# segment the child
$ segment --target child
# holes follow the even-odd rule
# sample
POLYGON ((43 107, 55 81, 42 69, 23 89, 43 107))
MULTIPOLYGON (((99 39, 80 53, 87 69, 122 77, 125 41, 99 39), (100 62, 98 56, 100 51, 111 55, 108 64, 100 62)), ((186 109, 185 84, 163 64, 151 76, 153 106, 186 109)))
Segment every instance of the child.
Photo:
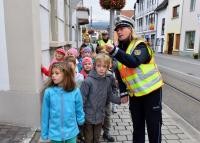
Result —
POLYGON ((121 102, 120 97, 114 96, 112 94, 112 90, 111 83, 113 79, 113 75, 112 77, 111 74, 106 74, 107 71, 109 67, 110 62, 110 58, 108 55, 102 54, 98 54, 95 59, 94 69, 90 71, 89 75, 88 76, 83 82, 80 89, 83 97, 84 109, 86 116, 85 115, 86 121, 84 126, 84 130, 85 142, 88 143, 99 143, 99 140, 101 132, 103 122, 105 115, 106 103, 110 101, 120 105, 121 102))
POLYGON ((50 80, 47 85, 46 89, 44 91, 44 95, 42 101, 41 128, 41 138, 44 140, 49 140, 53 143, 58 143, 62 142, 69 143, 76 143, 76 137, 79 132, 78 125, 82 125, 84 123, 84 119, 85 115, 83 111, 83 104, 82 97, 80 91, 76 86, 74 79, 74 73, 71 65, 63 62, 58 62, 53 64, 51 69, 50 76, 50 80))
MULTIPOLYGON (((113 142, 115 141, 114 136, 113 138, 110 134, 110 129, 111 125, 110 121, 111 119, 110 120, 111 116, 111 106, 112 105, 112 110, 113 112, 115 108, 113 106, 117 104, 112 103, 112 104, 110 104, 110 102, 107 102, 106 106, 105 115, 103 127, 103 139, 107 140, 109 142, 113 142)), ((110 63, 109 68, 107 74, 108 74, 112 75, 114 80, 112 80, 112 94, 116 96, 118 94, 118 90, 116 81, 114 72, 113 71, 113 61, 110 57, 110 63)), ((116 113, 116 110, 115 109, 115 113, 116 113)))
POLYGON ((80 73, 84 76, 84 79, 87 78, 88 75, 91 70, 92 70, 93 66, 92 58, 90 57, 84 57, 82 61, 82 67, 83 67, 80 73))
POLYGON ((67 58, 67 56, 71 56, 75 57, 76 61, 76 72, 78 73, 79 72, 78 68, 78 64, 79 62, 77 58, 78 58, 79 54, 77 49, 75 48, 70 48, 70 49, 66 51, 66 55, 68 55, 64 58, 67 58))
POLYGON ((76 86, 79 88, 84 79, 83 75, 77 72, 76 67, 76 61, 75 57, 71 56, 69 56, 65 58, 65 62, 70 64, 72 67, 74 71, 75 77, 76 86))
POLYGON ((54 57, 51 62, 48 70, 47 68, 43 66, 41 67, 41 71, 44 75, 49 76, 50 76, 49 69, 50 69, 52 64, 56 62, 63 62, 64 60, 65 54, 65 50, 63 48, 60 48, 56 49, 56 50, 54 54, 54 57))
POLYGON ((70 49, 66 51, 68 52, 66 52, 68 56, 74 56, 76 58, 79 56, 78 51, 76 48, 70 48, 70 49))
POLYGON ((82 59, 85 57, 92 57, 92 51, 90 47, 82 47, 80 50, 80 56, 78 66, 79 73, 82 69, 82 59))

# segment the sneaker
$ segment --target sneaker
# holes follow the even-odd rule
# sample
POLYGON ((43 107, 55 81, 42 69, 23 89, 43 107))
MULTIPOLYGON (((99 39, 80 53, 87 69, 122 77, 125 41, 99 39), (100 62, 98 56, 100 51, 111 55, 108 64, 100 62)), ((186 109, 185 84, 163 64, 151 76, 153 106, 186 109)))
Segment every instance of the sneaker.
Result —
POLYGON ((115 113, 117 113, 117 111, 115 107, 113 109, 112 107, 112 112, 115 113))
POLYGON ((103 134, 104 141, 105 140, 107 140, 109 142, 114 142, 115 141, 114 137, 110 136, 112 135, 107 134, 103 134))

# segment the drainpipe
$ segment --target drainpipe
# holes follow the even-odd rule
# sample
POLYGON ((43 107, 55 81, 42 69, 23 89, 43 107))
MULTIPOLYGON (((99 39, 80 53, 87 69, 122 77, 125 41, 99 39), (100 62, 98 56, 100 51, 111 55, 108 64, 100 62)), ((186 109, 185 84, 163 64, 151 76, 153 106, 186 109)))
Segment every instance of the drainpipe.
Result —
MULTIPOLYGON (((158 15, 157 11, 154 10, 156 21, 155 25, 156 24, 155 28, 156 26, 155 30, 155 34, 154 47, 156 53, 157 50, 156 46, 157 40, 157 31, 158 19, 158 15)), ((158 5, 158 0, 156 2, 156 9, 158 5)))
MULTIPOLYGON (((180 25, 180 39, 181 39, 182 36, 181 31, 182 31, 183 9, 184 8, 184 0, 183 0, 183 2, 182 2, 182 15, 181 15, 181 25, 180 25)), ((180 47, 179 47, 179 54, 180 54, 180 47)), ((185 44, 185 39, 183 39, 185 44)), ((186 49, 183 48, 183 51, 182 52, 186 49)), ((183 34, 185 34, 184 32, 183 34)), ((185 47, 183 46, 183 47, 185 47)), ((181 40, 180 40, 181 41, 181 40)))
POLYGON ((69 20, 69 40, 72 41, 72 4, 70 0, 69 11, 69 17, 70 15, 69 20))
POLYGON ((158 15, 157 11, 154 11, 156 19, 156 21, 155 28, 156 26, 155 38, 156 38, 154 42, 155 50, 155 52, 157 52, 157 48, 156 45, 157 41, 157 37, 158 33, 157 35, 158 22, 158 15))

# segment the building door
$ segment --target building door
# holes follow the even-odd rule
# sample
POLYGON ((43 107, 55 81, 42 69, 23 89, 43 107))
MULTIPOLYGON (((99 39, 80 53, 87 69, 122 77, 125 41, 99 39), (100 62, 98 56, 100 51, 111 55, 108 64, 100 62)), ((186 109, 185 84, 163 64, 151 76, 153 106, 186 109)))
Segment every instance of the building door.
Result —
POLYGON ((173 49, 174 37, 174 33, 170 33, 169 35, 168 33, 168 40, 169 38, 168 43, 168 54, 172 54, 173 49))
POLYGON ((163 53, 163 48, 164 42, 164 38, 161 38, 161 53, 163 53))
POLYGON ((180 42, 180 34, 176 34, 176 42, 175 49, 178 50, 179 50, 180 42))

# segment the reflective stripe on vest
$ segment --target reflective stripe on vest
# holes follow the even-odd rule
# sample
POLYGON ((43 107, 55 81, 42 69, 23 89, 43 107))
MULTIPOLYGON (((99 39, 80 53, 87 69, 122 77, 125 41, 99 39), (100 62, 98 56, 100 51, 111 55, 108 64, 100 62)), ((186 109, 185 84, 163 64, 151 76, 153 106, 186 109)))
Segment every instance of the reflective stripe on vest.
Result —
MULTIPOLYGON (((141 96, 146 95, 159 88, 163 85, 163 82, 159 71, 154 61, 153 51, 152 51, 148 45, 147 44, 147 48, 151 58, 150 62, 147 64, 142 64, 136 68, 129 68, 119 62, 118 63, 118 69, 120 73, 121 77, 123 81, 126 85, 129 92, 130 96, 134 96, 133 95, 138 97, 141 96)), ((144 41, 140 40, 136 40, 138 41, 133 40, 129 45, 126 51, 126 53, 131 55, 135 48, 142 42, 144 41)))

